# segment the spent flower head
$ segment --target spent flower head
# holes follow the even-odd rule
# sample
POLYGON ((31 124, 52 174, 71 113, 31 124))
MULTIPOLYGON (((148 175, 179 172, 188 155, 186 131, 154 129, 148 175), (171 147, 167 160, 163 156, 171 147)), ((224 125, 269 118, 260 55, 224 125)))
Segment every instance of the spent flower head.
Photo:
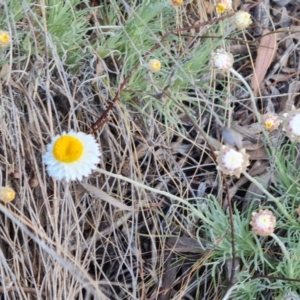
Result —
POLYGON ((216 7, 216 11, 220 14, 222 14, 231 10, 232 8, 232 0, 219 0, 217 3, 216 7))
POLYGON ((148 66, 149 70, 153 73, 159 72, 161 68, 161 62, 159 60, 155 59, 151 59, 148 64, 148 66))
POLYGON ((259 210, 259 212, 253 212, 252 214, 252 218, 250 224, 252 227, 252 231, 257 235, 263 236, 267 236, 271 235, 274 231, 276 224, 276 218, 273 213, 269 210, 268 209, 264 210, 259 210))
POLYGON ((279 118, 279 116, 273 113, 268 113, 264 115, 263 114, 262 119, 263 125, 266 130, 271 132, 275 130, 277 130, 280 125, 281 121, 279 118))
POLYGON ((286 131, 287 136, 289 137, 292 142, 297 141, 295 142, 300 142, 300 110, 298 109, 294 109, 287 114, 285 116, 283 124, 283 130, 286 131))
POLYGON ((16 194, 14 190, 15 189, 10 188, 12 187, 7 186, 5 187, 0 187, 0 200, 6 203, 11 202, 13 199, 14 201, 15 195, 16 194))
POLYGON ((9 32, 0 30, 0 47, 5 47, 9 45, 11 41, 11 38, 9 32))
POLYGON ((223 49, 217 49, 217 51, 212 53, 212 63, 213 67, 219 70, 224 72, 230 70, 232 67, 234 61, 233 56, 232 54, 227 52, 223 49))
POLYGON ((233 148, 229 146, 222 146, 221 150, 216 152, 217 156, 218 154, 217 161, 217 169, 228 175, 233 176, 233 175, 239 178, 242 172, 244 172, 249 164, 250 164, 249 160, 249 156, 250 155, 246 154, 245 149, 242 149, 238 151, 233 148))
POLYGON ((63 132, 63 135, 57 135, 52 139, 51 143, 47 145, 47 151, 43 158, 44 162, 47 166, 47 170, 50 176, 52 176, 58 180, 66 179, 68 181, 77 179, 81 180, 83 176, 88 176, 100 161, 101 154, 99 150, 99 146, 92 135, 88 135, 82 132, 74 132, 72 129, 69 133, 63 132))
POLYGON ((238 30, 243 30, 249 27, 250 24, 252 24, 251 16, 250 13, 243 11, 239 11, 235 14, 234 18, 234 22, 238 30))

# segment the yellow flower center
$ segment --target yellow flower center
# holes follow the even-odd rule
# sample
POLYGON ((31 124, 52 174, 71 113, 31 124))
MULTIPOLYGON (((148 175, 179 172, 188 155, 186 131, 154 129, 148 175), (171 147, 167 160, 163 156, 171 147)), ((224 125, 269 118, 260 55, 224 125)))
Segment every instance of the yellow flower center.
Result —
POLYGON ((53 154, 56 159, 61 162, 68 163, 72 163, 76 161, 82 156, 84 147, 81 141, 78 139, 72 136, 68 135, 65 135, 61 137, 55 142, 53 149, 53 154))
POLYGON ((182 5, 183 1, 184 0, 171 0, 172 5, 177 6, 178 6, 182 5))
POLYGON ((10 40, 10 36, 6 33, 2 33, 0 36, 0 42, 3 44, 8 44, 10 40))
POLYGON ((153 64, 154 69, 159 69, 160 67, 160 62, 158 61, 153 64))
POLYGON ((232 156, 230 160, 232 162, 230 163, 235 163, 237 161, 236 157, 232 156))
POLYGON ((264 217, 261 219, 262 223, 268 223, 268 218, 266 217, 264 217))
POLYGON ((274 123, 274 121, 272 120, 267 120, 265 123, 266 130, 267 129, 271 129, 273 127, 274 123))
POLYGON ((226 10, 226 5, 222 3, 218 3, 220 4, 217 4, 216 8, 217 12, 221 14, 225 12, 226 10))

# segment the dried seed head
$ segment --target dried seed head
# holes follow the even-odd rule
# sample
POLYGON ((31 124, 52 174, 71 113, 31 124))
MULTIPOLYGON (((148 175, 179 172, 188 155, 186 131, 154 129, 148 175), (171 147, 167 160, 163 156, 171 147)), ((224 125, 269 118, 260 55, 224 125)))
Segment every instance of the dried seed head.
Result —
POLYGON ((20 172, 18 171, 14 171, 13 174, 12 173, 14 179, 20 179, 21 177, 20 172))
POLYGON ((38 186, 39 184, 38 179, 34 177, 35 178, 31 178, 29 181, 29 186, 32 188, 34 188, 38 186))

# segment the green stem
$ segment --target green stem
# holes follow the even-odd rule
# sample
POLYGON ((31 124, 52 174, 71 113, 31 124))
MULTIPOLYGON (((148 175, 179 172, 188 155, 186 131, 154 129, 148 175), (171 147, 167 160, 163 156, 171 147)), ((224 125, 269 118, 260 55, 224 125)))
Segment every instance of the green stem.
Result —
POLYGON ((265 195, 269 197, 269 200, 272 200, 277 206, 280 211, 292 224, 297 225, 299 225, 298 224, 292 216, 288 213, 284 207, 280 202, 278 198, 274 197, 271 193, 266 190, 262 184, 257 181, 257 180, 247 173, 245 172, 241 173, 259 188, 265 195))
POLYGON ((137 187, 150 191, 157 194, 160 194, 178 201, 178 202, 187 206, 196 216, 200 218, 209 225, 216 230, 217 230, 215 223, 210 220, 204 216, 204 215, 201 211, 197 209, 186 200, 183 199, 169 193, 165 191, 163 191, 150 187, 139 182, 135 180, 130 179, 121 175, 115 174, 105 170, 101 169, 95 169, 99 172, 114 178, 128 182, 136 186, 137 187))
MULTIPOLYGON (((253 92, 251 88, 247 82, 242 75, 232 68, 231 67, 229 71, 239 79, 244 85, 248 91, 250 95, 251 105, 252 103, 252 108, 256 116, 258 122, 261 124, 261 116, 257 108, 255 98, 253 92)), ((266 138, 267 141, 269 141, 269 137, 263 126, 262 125, 262 130, 265 138, 266 138)))
POLYGON ((288 278, 293 278, 292 266, 290 256, 284 244, 278 237, 276 234, 272 233, 270 236, 275 240, 280 247, 282 252, 286 258, 287 259, 289 274, 288 273, 288 278))

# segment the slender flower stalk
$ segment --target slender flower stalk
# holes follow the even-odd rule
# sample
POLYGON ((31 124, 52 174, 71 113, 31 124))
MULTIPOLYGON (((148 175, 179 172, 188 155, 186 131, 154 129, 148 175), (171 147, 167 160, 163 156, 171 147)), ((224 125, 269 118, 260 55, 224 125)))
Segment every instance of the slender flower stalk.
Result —
POLYGON ((276 218, 273 213, 273 212, 267 209, 263 210, 259 210, 259 212, 253 212, 252 214, 252 218, 250 222, 251 227, 252 225, 252 230, 254 234, 266 237, 267 236, 271 236, 277 243, 280 247, 285 258, 286 258, 288 266, 288 273, 289 271, 288 277, 291 278, 293 277, 292 266, 289 252, 287 250, 284 244, 274 232, 274 231, 276 224, 276 218))
POLYGON ((293 278, 293 274, 292 269, 293 271, 290 255, 285 246, 276 234, 273 233, 269 235, 277 242, 277 243, 281 249, 281 250, 285 257, 287 261, 289 274, 288 275, 289 278, 293 278))
POLYGON ((273 201, 276 205, 280 211, 291 224, 298 225, 298 224, 290 214, 288 213, 279 200, 266 190, 263 185, 250 175, 246 172, 241 173, 247 178, 248 178, 250 182, 254 183, 265 195, 269 197, 269 200, 273 201))

